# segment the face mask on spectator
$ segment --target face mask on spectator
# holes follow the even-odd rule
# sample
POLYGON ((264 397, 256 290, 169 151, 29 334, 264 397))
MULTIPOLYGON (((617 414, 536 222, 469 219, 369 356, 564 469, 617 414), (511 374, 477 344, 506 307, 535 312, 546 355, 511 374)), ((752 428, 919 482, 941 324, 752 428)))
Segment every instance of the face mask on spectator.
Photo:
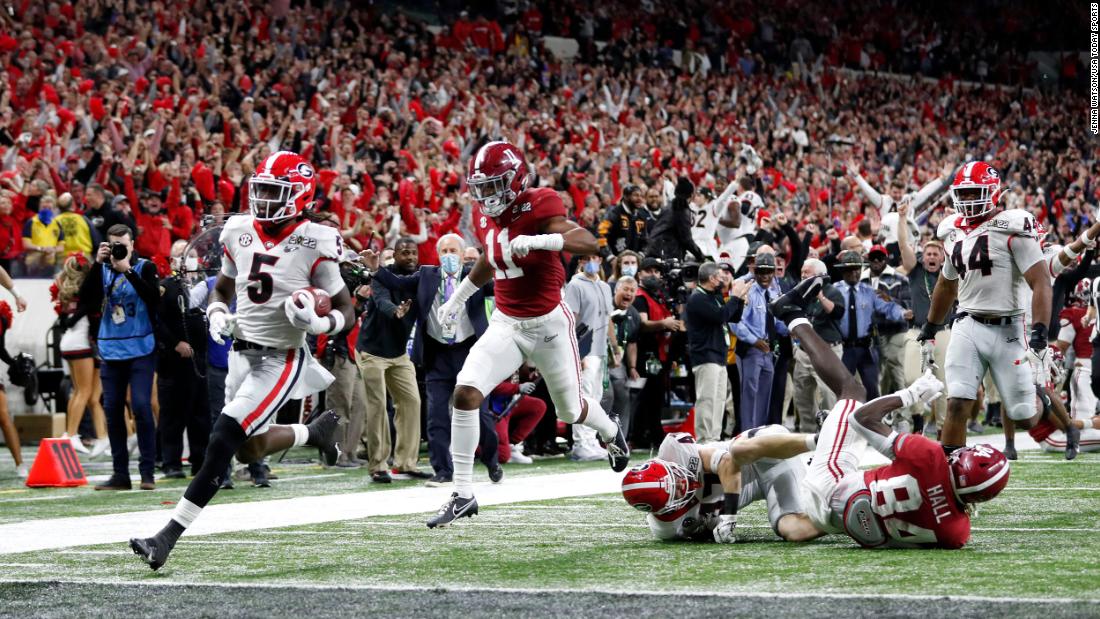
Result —
POLYGON ((440 256, 440 263, 444 272, 450 275, 457 274, 461 266, 458 254, 445 254, 440 256))
POLYGON ((641 279, 641 283, 643 287, 650 291, 654 291, 660 288, 661 281, 658 276, 646 276, 641 279))
POLYGON ((476 260, 472 259, 470 260, 465 260, 463 264, 464 264, 464 267, 469 268, 473 268, 476 262, 476 260))
POLYGON ((599 272, 600 268, 600 264, 593 260, 591 260, 585 263, 584 272, 589 275, 595 275, 599 272))
POLYGON ((187 256, 184 262, 184 267, 186 271, 192 272, 198 270, 198 258, 195 256, 187 256))
POLYGON ((52 222, 54 215, 52 210, 48 208, 41 208, 38 213, 38 218, 43 225, 48 226, 52 222))
POLYGON ((622 275, 626 277, 634 277, 637 272, 637 266, 633 265, 624 265, 621 270, 622 275))

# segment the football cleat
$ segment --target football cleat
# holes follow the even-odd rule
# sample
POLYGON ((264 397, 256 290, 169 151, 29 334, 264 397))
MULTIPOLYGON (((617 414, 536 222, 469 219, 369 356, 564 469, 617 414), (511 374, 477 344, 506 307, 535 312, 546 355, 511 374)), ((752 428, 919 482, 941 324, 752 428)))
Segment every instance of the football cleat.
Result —
POLYGON ((428 528, 447 527, 458 518, 467 517, 471 517, 478 513, 478 505, 475 497, 465 498, 459 497, 456 491, 451 496, 445 504, 438 510, 437 514, 428 520, 427 524, 428 528))
POLYGON ((1065 430, 1066 439, 1065 454, 1065 460, 1071 460, 1075 459, 1079 452, 1080 438, 1081 432, 1071 422, 1065 430))
POLYGON ((1014 443, 1006 443, 1005 450, 1004 448, 1003 452, 1008 460, 1013 461, 1018 460, 1018 455, 1014 443))
POLYGON ((316 447, 320 450, 323 463, 327 466, 334 466, 340 454, 340 450, 336 440, 336 431, 339 425, 340 417, 330 409, 319 413, 306 424, 309 434, 306 444, 316 447))
POLYGON ((614 472, 621 472, 627 468, 630 457, 630 449, 622 430, 618 415, 608 415, 616 425, 616 434, 613 440, 606 445, 609 463, 614 472))
POLYGON ((137 555, 155 571, 164 565, 167 560, 172 547, 164 543, 156 537, 150 538, 131 538, 129 544, 135 555, 137 555))
POLYGON ((827 278, 823 276, 815 276, 803 280, 789 291, 772 302, 769 307, 774 318, 787 322, 802 315, 809 304, 817 298, 827 278))

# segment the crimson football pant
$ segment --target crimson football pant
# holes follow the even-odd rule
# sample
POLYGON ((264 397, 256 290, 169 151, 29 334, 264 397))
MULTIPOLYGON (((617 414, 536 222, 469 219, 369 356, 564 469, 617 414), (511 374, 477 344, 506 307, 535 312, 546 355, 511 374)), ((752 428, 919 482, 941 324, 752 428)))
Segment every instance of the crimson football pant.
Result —
POLYGON ((499 441, 498 453, 500 463, 506 463, 510 460, 512 444, 524 441, 531 432, 538 424, 547 410, 546 402, 534 397, 525 395, 521 397, 513 407, 509 414, 498 421, 496 425, 496 431, 499 441))

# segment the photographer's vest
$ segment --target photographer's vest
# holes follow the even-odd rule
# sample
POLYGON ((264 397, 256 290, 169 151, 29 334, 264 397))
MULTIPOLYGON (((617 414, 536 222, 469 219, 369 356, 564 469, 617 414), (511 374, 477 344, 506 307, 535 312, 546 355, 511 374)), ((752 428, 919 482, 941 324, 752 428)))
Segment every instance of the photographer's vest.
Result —
MULTIPOLYGON (((645 299, 648 309, 648 320, 653 321, 659 321, 672 316, 671 312, 661 303, 655 299, 646 291, 640 287, 637 294, 645 299)), ((661 362, 667 362, 671 337, 668 332, 663 331, 654 334, 657 342, 657 349, 658 357, 661 362)))
MULTIPOLYGON (((133 359, 151 354, 156 346, 152 322, 147 306, 127 279, 125 275, 114 271, 109 266, 104 264, 102 277, 104 289, 104 304, 98 334, 98 348, 101 359, 108 361, 119 361, 133 359)), ((133 268, 136 274, 140 272, 147 260, 139 259, 133 268)))

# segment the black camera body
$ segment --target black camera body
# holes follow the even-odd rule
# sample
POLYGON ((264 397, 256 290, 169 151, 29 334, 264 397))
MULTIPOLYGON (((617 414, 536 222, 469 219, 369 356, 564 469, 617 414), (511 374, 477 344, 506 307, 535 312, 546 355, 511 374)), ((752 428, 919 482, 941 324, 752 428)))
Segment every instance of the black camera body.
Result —
POLYGON ((111 243, 110 244, 110 255, 115 261, 125 259, 128 255, 129 251, 125 244, 121 242, 116 241, 111 243))
POLYGON ((372 280, 372 276, 369 270, 361 263, 354 261, 349 261, 340 263, 340 273, 342 278, 350 293, 354 294, 359 287, 369 285, 372 280))

